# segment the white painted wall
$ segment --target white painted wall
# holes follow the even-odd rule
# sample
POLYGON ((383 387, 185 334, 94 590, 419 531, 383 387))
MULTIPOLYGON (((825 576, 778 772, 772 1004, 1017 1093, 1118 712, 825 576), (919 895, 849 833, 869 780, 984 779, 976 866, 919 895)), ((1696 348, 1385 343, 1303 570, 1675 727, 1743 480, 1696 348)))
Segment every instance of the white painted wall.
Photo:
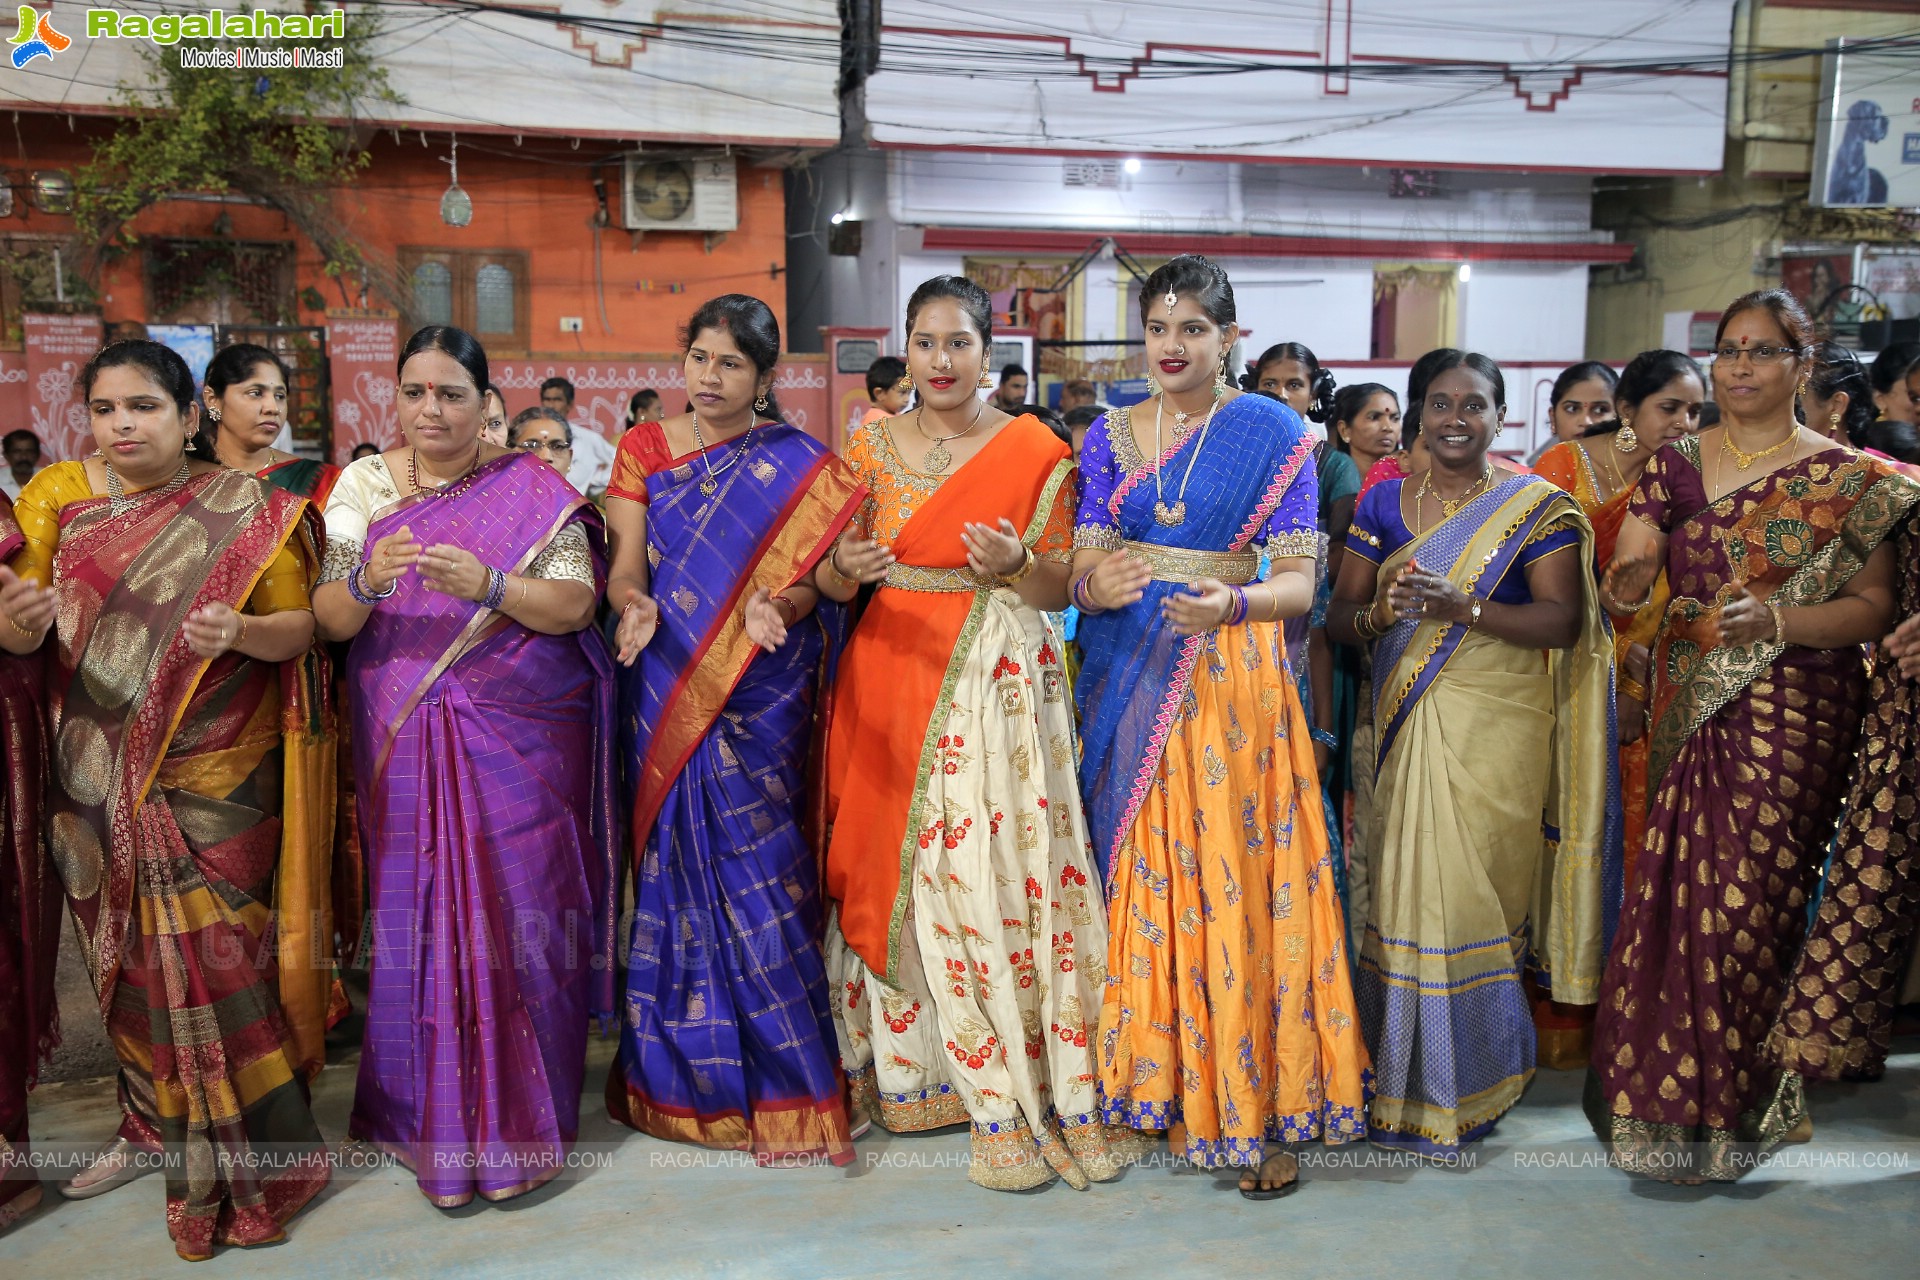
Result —
POLYGON ((889 153, 889 207, 901 223, 942 226, 1068 229, 1113 232, 1351 236, 1488 240, 1590 240, 1602 238, 1591 230, 1591 179, 1581 175, 1448 172, 1439 176, 1440 194, 1427 199, 1390 198, 1387 168, 1238 164, 1193 160, 1142 160, 1139 174, 1121 176, 1119 188, 1067 187, 1065 160, 1047 156, 910 151, 889 153))
POLYGON ((1485 352, 1502 361, 1579 361, 1585 349, 1586 307, 1589 273, 1585 266, 1544 268, 1507 264, 1475 263, 1470 280, 1459 287, 1461 345, 1467 349, 1485 352))

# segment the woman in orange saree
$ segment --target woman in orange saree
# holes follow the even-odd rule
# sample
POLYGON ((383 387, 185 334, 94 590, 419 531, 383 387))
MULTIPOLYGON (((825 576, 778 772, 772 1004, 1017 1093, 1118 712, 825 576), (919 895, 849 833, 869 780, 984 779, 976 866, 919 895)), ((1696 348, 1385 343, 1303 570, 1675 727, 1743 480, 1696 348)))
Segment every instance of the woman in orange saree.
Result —
MULTIPOLYGON (((1910 564, 1920 517, 1920 487, 1796 422, 1796 387, 1811 375, 1811 324, 1792 295, 1774 289, 1738 299, 1722 317, 1712 375, 1723 424, 1663 449, 1640 480, 1603 591, 1637 608, 1663 564, 1673 591, 1656 643, 1648 773, 1654 792, 1635 892, 1629 895, 1603 981, 1585 1109, 1624 1170, 1672 1181, 1736 1180, 1772 1145, 1812 1132, 1804 1095, 1805 1050, 1818 1029, 1780 1023, 1801 996, 1825 1019, 1860 993, 1846 966, 1869 957, 1868 939, 1826 934, 1854 954, 1796 975, 1793 965, 1822 939, 1808 940, 1808 907, 1857 778, 1869 776, 1887 743, 1908 749, 1912 683, 1872 683, 1859 646, 1885 636, 1896 614, 1896 571, 1910 564)), ((1862 848, 1899 858, 1881 814, 1914 813, 1912 771, 1878 782, 1843 834, 1833 863, 1844 871, 1862 848)))
MULTIPOLYGON (((57 1040, 57 1019, 53 985, 61 910, 60 891, 43 837, 42 799, 47 763, 44 706, 45 673, 41 656, 0 653, 0 744, 4 744, 0 781, 0 1232, 33 1210, 43 1198, 40 1180, 28 1160, 27 1094, 57 1040)), ((10 501, 0 493, 0 564, 9 561, 25 543, 10 501)))
MULTIPOLYGON (((1537 461, 1533 472, 1573 495, 1594 528, 1596 575, 1610 563, 1633 490, 1650 457, 1672 440, 1698 431, 1705 390, 1699 366, 1685 353, 1656 349, 1636 356, 1618 377, 1614 417, 1589 429, 1584 437, 1552 445, 1537 461)), ((1649 651, 1668 597, 1664 575, 1657 581, 1649 604, 1633 615, 1613 616, 1615 651, 1625 891, 1631 894, 1637 853, 1644 835, 1647 800, 1645 713, 1649 651)), ((1592 1006, 1559 1004, 1543 998, 1534 1008, 1540 1064, 1559 1070, 1584 1069, 1591 1052, 1592 1006)))
POLYGON ((1040 612, 1064 607, 1074 501, 1072 451, 1033 416, 1010 419, 976 399, 990 346, 991 300, 977 284, 941 276, 917 289, 908 309, 908 357, 923 409, 857 430, 846 458, 871 494, 849 535, 814 575, 829 598, 851 599, 858 579, 878 586, 846 650, 828 709, 825 885, 834 906, 826 943, 832 1010, 855 1109, 902 1133, 971 1122, 971 1181, 995 1189, 1027 1189, 1060 1177, 1077 1188, 1117 1176, 1122 1164, 1099 1117, 1091 1042, 1104 974, 1105 916, 1078 798, 1061 640, 1040 612))
POLYGON ((285 1222, 327 1183, 328 1169, 292 1035, 277 998, 271 896, 284 833, 278 811, 282 741, 279 665, 305 652, 314 633, 309 593, 318 553, 308 539, 305 501, 186 454, 195 415, 191 378, 179 356, 157 344, 135 340, 108 346, 81 374, 100 458, 48 467, 24 489, 19 509, 25 543, 0 581, 0 644, 16 652, 35 650, 55 630, 49 721, 54 746, 47 830, 119 1060, 123 1126, 105 1154, 63 1192, 95 1195, 141 1172, 137 1151, 165 1151, 168 1229, 182 1258, 205 1260, 218 1244, 263 1245, 283 1239, 285 1222))

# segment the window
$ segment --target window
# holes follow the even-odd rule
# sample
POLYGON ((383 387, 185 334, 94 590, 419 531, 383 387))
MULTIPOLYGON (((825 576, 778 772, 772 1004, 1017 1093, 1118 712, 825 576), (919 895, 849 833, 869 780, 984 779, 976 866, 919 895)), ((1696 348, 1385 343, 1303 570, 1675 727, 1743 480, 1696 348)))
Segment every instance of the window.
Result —
POLYGON ((452 277, 449 267, 441 261, 424 261, 412 271, 413 317, 420 325, 433 324, 449 325, 453 323, 452 294, 452 277))
POLYGON ((402 246, 399 255, 401 267, 413 291, 406 313, 410 325, 451 324, 471 331, 495 355, 525 354, 530 344, 528 265, 526 252, 509 250, 460 250, 402 246))

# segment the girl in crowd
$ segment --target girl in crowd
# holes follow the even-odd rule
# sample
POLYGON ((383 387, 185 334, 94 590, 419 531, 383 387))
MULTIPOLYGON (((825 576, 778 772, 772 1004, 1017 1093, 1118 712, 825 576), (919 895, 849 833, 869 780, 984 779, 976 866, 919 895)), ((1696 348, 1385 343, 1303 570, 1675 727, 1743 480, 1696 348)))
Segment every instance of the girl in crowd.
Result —
POLYGON ((1597 999, 1606 917, 1618 898, 1618 828, 1607 821, 1616 763, 1612 742, 1611 640, 1595 596, 1591 527, 1571 497, 1544 481, 1500 471, 1486 457, 1506 408, 1499 367, 1482 355, 1458 353, 1432 364, 1419 423, 1432 461, 1422 480, 1386 481, 1362 497, 1328 625, 1343 644, 1373 643, 1378 766, 1371 906, 1362 947, 1359 997, 1377 1078, 1368 1129, 1374 1141, 1428 1155, 1447 1155, 1484 1136, 1519 1098, 1534 1072, 1534 1030, 1521 972, 1529 962, 1548 975, 1556 998, 1576 1005, 1597 999))
MULTIPOLYGON (((1288 658, 1293 667, 1309 723, 1317 774, 1324 782, 1329 776, 1343 740, 1338 728, 1344 709, 1336 700, 1334 651, 1324 629, 1326 607, 1330 597, 1333 530, 1340 530, 1343 539, 1363 478, 1347 455, 1334 447, 1330 439, 1314 443, 1314 465, 1318 487, 1317 532, 1324 536, 1318 553, 1313 603, 1308 615, 1284 622, 1288 658)), ((1259 392, 1285 402, 1299 417, 1317 424, 1327 424, 1335 411, 1335 379, 1306 344, 1284 341, 1267 348, 1253 365, 1248 384, 1259 392)), ((1330 863, 1343 910, 1347 901, 1347 865, 1335 796, 1327 789, 1327 827, 1332 844, 1330 863)))
POLYGON ((189 452, 199 419, 192 378, 180 356, 157 343, 133 339, 104 348, 79 376, 99 454, 89 461, 54 463, 26 485, 16 512, 25 541, 0 577, 0 647, 31 654, 54 629, 49 692, 52 755, 47 827, 120 1067, 121 1130, 96 1161, 61 1190, 76 1198, 100 1194, 142 1173, 137 1151, 167 1151, 167 1223, 178 1254, 192 1261, 210 1257, 216 1244, 259 1245, 283 1239, 285 1222, 327 1183, 326 1153, 309 1109, 300 1055, 276 994, 276 960, 266 941, 282 825, 272 799, 280 794, 283 726, 279 665, 305 654, 315 631, 308 590, 318 563, 301 498, 189 452))
POLYGON ((502 393, 495 386, 489 385, 483 391, 484 408, 479 438, 486 444, 504 448, 510 445, 509 422, 502 393))
POLYGON ((1110 1121, 1144 1131, 1171 1131, 1176 1155, 1206 1167, 1241 1167, 1241 1193, 1264 1200, 1297 1186, 1298 1160, 1283 1145, 1320 1137, 1335 1143, 1363 1136, 1365 1054, 1359 1035, 1329 847, 1302 706, 1286 671, 1279 621, 1304 617, 1311 606, 1319 544, 1313 438, 1290 408, 1228 390, 1222 371, 1238 332, 1231 283, 1214 262, 1187 254, 1153 272, 1138 300, 1159 393, 1144 405, 1111 413, 1088 434, 1073 572, 1086 655, 1079 690, 1086 746, 1081 770, 1097 857, 1111 885, 1107 995, 1101 1016, 1100 1071, 1110 1121), (1260 581, 1262 551, 1272 566, 1260 581))
MULTIPOLYGON (((60 889, 42 831, 42 801, 47 765, 44 704, 45 670, 41 656, 0 651, 0 738, 7 746, 0 783, 0 1233, 39 1206, 43 1194, 38 1173, 29 1158, 27 1097, 38 1071, 53 1051, 57 1031, 54 978, 62 911, 60 889)), ((0 493, 0 565, 10 561, 25 544, 10 500, 0 493)))
POLYGON ((858 508, 864 493, 846 466, 806 434, 782 422, 771 388, 781 341, 772 311, 759 299, 732 293, 702 305, 687 324, 683 364, 692 411, 632 428, 620 443, 606 502, 612 554, 608 597, 618 614, 622 748, 631 785, 635 901, 619 1054, 606 1086, 612 1118, 661 1138, 753 1152, 764 1161, 817 1155, 844 1164, 852 1155, 820 940, 824 911, 803 809, 814 714, 845 628, 842 609, 811 586, 812 572, 858 508))
POLYGON ((1820 342, 1814 352, 1814 371, 1807 381, 1808 390, 1800 399, 1806 425, 1833 441, 1858 448, 1867 429, 1880 415, 1868 371, 1854 352, 1833 342, 1820 342))
POLYGON ((478 342, 463 330, 433 325, 415 332, 399 356, 397 401, 404 446, 347 467, 327 509, 327 563, 314 603, 324 636, 353 642, 346 662, 361 833, 370 866, 373 962, 369 1006, 350 1135, 379 1144, 414 1170, 422 1193, 441 1208, 522 1194, 558 1173, 577 1132, 588 1014, 612 1011, 612 931, 617 872, 612 791, 612 665, 592 624, 603 575, 597 515, 554 469, 480 440, 488 361, 478 342))
MULTIPOLYGON (((1616 415, 1588 429, 1586 437, 1553 445, 1537 461, 1534 473, 1572 494, 1594 527, 1596 575, 1610 563, 1633 490, 1649 459, 1670 441, 1697 431, 1706 391, 1699 365, 1681 352, 1657 350, 1640 353, 1622 371, 1615 389, 1616 415)), ((1650 648, 1664 611, 1667 595, 1664 577, 1656 582, 1651 602, 1635 615, 1613 617, 1623 834, 1623 886, 1631 893, 1638 852, 1643 839, 1647 801, 1646 687, 1650 648)), ((1592 1006, 1542 1002, 1535 1010, 1540 1060, 1551 1069, 1584 1069, 1591 1055, 1592 1006)))
MULTIPOLYGON (((1332 663, 1331 731, 1336 741, 1322 779, 1347 867, 1346 922, 1350 947, 1356 943, 1368 904, 1367 864, 1361 831, 1371 829, 1360 796, 1370 805, 1372 724, 1368 701, 1370 689, 1364 651, 1350 645, 1330 644, 1332 663), (1365 763, 1360 765, 1364 725, 1365 763)), ((1330 443, 1350 464, 1353 483, 1345 500, 1329 503, 1325 486, 1321 498, 1329 540, 1327 581, 1336 583, 1363 477, 1401 446, 1401 411, 1397 396, 1381 383, 1361 383, 1338 389, 1330 422, 1330 443)), ((1323 467, 1320 476, 1324 487, 1330 471, 1323 467)))
POLYGON ((1558 375, 1552 387, 1550 416, 1551 438, 1528 459, 1531 466, 1551 448, 1580 439, 1593 427, 1614 417, 1617 378, 1612 368, 1600 362, 1588 361, 1569 366, 1558 375))
MULTIPOLYGON (((326 1027, 346 1012, 346 993, 335 978, 335 879, 333 873, 340 764, 333 663, 318 635, 304 656, 280 669, 285 724, 282 802, 283 842, 274 896, 281 1005, 298 1047, 298 1068, 310 1079, 324 1066, 326 1027)), ((324 546, 323 506, 342 470, 328 463, 284 453, 271 446, 288 418, 288 373, 274 352, 254 344, 235 344, 218 351, 206 368, 203 387, 204 435, 222 464, 310 501, 306 514, 313 546, 324 546)), ((357 841, 348 841, 346 879, 358 879, 357 841)), ((348 917, 348 943, 358 940, 358 913, 348 917)))
POLYGON ((1427 385, 1434 371, 1463 354, 1455 348, 1440 348, 1427 352, 1417 359, 1409 370, 1406 406, 1401 425, 1401 447, 1398 453, 1383 458, 1363 475, 1362 498, 1377 484, 1392 479, 1418 479, 1424 475, 1430 462, 1426 441, 1420 430, 1420 415, 1427 385))
POLYGON ((919 286, 906 309, 907 361, 919 398, 914 413, 856 429, 845 456, 870 493, 849 533, 821 563, 814 585, 831 600, 850 600, 862 582, 878 585, 845 654, 828 710, 826 884, 835 908, 826 939, 836 1024, 857 1110, 900 1132, 972 1121, 972 1181, 1000 1189, 1030 1188, 1059 1176, 1078 1188, 1119 1175, 1123 1162, 1099 1117, 1092 1048, 1106 952, 1106 922, 1079 802, 1061 641, 1040 613, 1065 607, 1075 487, 1072 451, 1033 416, 1008 418, 976 394, 990 383, 991 298, 974 282, 944 275, 919 286))
POLYGON ((1898 421, 1916 421, 1915 399, 1908 384, 1910 374, 1920 363, 1920 342, 1906 341, 1891 344, 1877 354, 1870 367, 1869 376, 1878 417, 1898 421))
MULTIPOLYGON (((1795 400, 1813 375, 1811 324, 1792 295, 1776 289, 1742 296, 1721 317, 1712 373, 1722 424, 1659 452, 1641 478, 1604 584, 1610 608, 1624 614, 1643 608, 1663 566, 1672 592, 1655 647, 1648 773, 1655 791, 1634 893, 1608 963, 1586 1100, 1590 1120, 1627 1169, 1671 1180, 1735 1179, 1759 1151, 1809 1128, 1803 1076, 1845 1032, 1865 970, 1891 968, 1877 935, 1843 905, 1858 946, 1838 951, 1818 935, 1828 952, 1795 995, 1813 997, 1769 1052, 1768 1039, 1789 996, 1789 964, 1806 935, 1808 902, 1847 798, 1850 775, 1911 766, 1887 755, 1911 740, 1911 683, 1870 682, 1858 646, 1885 636, 1895 620, 1896 566, 1910 574, 1920 487, 1795 421, 1795 400), (1908 727, 1868 735, 1868 750, 1854 760, 1863 720, 1908 727)), ((1837 869, 1883 865, 1890 856, 1887 807, 1913 804, 1910 774, 1904 799, 1895 787, 1855 808, 1832 857, 1837 869)))

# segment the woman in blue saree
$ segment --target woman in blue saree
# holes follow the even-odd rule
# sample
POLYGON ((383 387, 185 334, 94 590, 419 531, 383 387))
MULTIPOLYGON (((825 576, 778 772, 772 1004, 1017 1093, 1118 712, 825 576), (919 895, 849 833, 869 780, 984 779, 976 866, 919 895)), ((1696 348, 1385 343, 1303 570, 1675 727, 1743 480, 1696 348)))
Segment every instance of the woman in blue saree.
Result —
POLYGON ((1434 367, 1420 421, 1433 464, 1422 480, 1385 481, 1362 497, 1350 532, 1328 628, 1342 644, 1375 642, 1373 680, 1378 765, 1372 894, 1361 947, 1358 996, 1377 1077, 1368 1122, 1372 1142, 1443 1157, 1484 1136, 1521 1095, 1535 1070, 1535 1035, 1522 973, 1530 967, 1560 1003, 1592 1005, 1621 891, 1617 755, 1612 749, 1612 640, 1596 599, 1591 526, 1569 494, 1544 481, 1499 470, 1486 459, 1506 406, 1499 367, 1483 356, 1455 353, 1434 367))
POLYGON ((1156 399, 1096 422, 1085 443, 1073 582, 1086 658, 1076 690, 1086 741, 1081 777, 1096 858, 1110 886, 1108 984, 1101 1017, 1099 1069, 1108 1124, 1168 1133, 1175 1155, 1206 1167, 1239 1168, 1242 1194, 1265 1200, 1297 1185, 1297 1162, 1283 1145, 1313 1139, 1348 1142, 1363 1136, 1365 1049, 1361 1042, 1311 736, 1279 624, 1311 608, 1319 543, 1313 441, 1294 411, 1260 396, 1231 394, 1214 379, 1238 332, 1230 283, 1213 262, 1187 255, 1156 271, 1141 291, 1142 322, 1161 387, 1156 399), (1260 581, 1258 543, 1273 565, 1260 581), (1170 444, 1159 433, 1165 417, 1174 419, 1170 444))
POLYGON ((815 856, 801 817, 815 705, 838 646, 844 611, 810 586, 811 574, 865 497, 850 471, 811 437, 779 420, 771 389, 781 339, 766 304, 738 293, 712 300, 688 322, 685 364, 690 412, 630 428, 620 444, 607 497, 614 557, 609 598, 620 612, 621 747, 628 770, 636 877, 620 1050, 606 1087, 611 1117, 660 1138, 752 1152, 765 1163, 817 1157, 845 1164, 853 1155, 820 941, 823 920, 815 856))

